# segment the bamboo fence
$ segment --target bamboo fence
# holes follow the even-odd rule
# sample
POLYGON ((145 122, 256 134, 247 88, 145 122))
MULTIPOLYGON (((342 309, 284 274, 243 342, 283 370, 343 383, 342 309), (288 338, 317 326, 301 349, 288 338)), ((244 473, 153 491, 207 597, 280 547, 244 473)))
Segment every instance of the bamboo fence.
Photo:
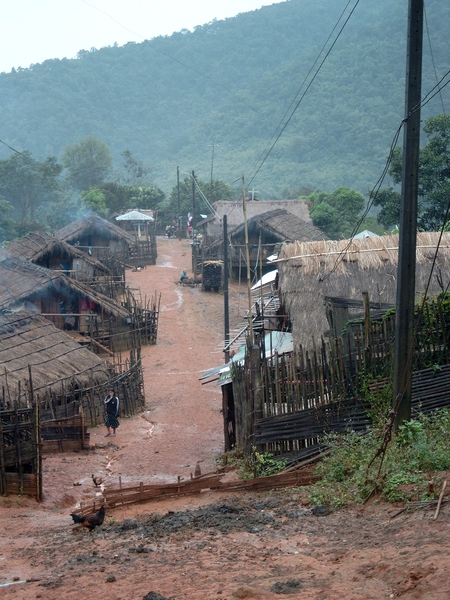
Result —
MULTIPOLYGON (((301 347, 296 351, 260 359, 258 378, 252 381, 250 352, 244 364, 233 366, 233 387, 236 445, 249 454, 255 446, 258 450, 306 458, 321 450, 320 440, 326 432, 362 431, 370 426, 369 403, 363 400, 365 387, 372 381, 371 390, 376 396, 391 378, 395 325, 395 314, 390 312, 372 319, 368 310, 363 318, 348 322, 342 334, 321 339, 320 344, 307 351, 301 347), (262 405, 257 395, 262 395, 262 405)), ((423 304, 422 310, 417 311, 415 329, 413 392, 412 407, 415 414, 450 405, 450 314, 445 308, 446 296, 423 304)))

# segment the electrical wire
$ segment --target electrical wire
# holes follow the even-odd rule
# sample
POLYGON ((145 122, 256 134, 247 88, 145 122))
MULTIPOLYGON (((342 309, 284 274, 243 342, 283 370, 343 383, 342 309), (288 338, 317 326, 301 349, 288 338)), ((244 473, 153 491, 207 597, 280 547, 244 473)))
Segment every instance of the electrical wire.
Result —
POLYGON ((15 153, 25 157, 25 158, 29 158, 25 154, 17 150, 2 140, 0 138, 0 143, 1 143, 11 150, 15 153))
MULTIPOLYGON (((360 1, 361 0, 357 0, 346 19, 333 42, 320 63, 313 76, 309 82, 305 90, 296 104, 291 113, 272 144, 254 173, 251 177, 248 185, 252 185, 251 184, 258 173, 261 169, 267 159, 291 120, 322 68, 325 62, 336 44, 348 22, 353 14, 360 1)), ((339 18, 338 23, 341 20, 342 14, 339 18)))
POLYGON ((348 0, 348 1, 342 12, 332 29, 326 40, 322 46, 316 58, 300 86, 300 87, 289 105, 280 121, 270 139, 267 143, 264 149, 263 149, 257 162, 261 160, 268 147, 269 147, 272 141, 280 127, 281 127, 284 120, 287 116, 289 111, 298 97, 309 76, 310 76, 315 66, 319 60, 334 32, 346 11, 348 7, 352 0, 348 0))
POLYGON ((356 234, 360 226, 371 209, 378 194, 382 184, 387 174, 392 161, 393 153, 395 148, 403 126, 412 114, 423 107, 445 87, 450 83, 450 78, 445 84, 440 86, 443 80, 450 74, 450 69, 424 97, 418 105, 412 109, 408 115, 401 122, 392 140, 389 153, 382 174, 375 185, 372 189, 369 195, 369 199, 366 208, 355 225, 350 235, 348 244, 344 247, 337 257, 334 265, 330 272, 324 275, 324 279, 328 278, 335 272, 343 257, 351 245, 356 234), (433 90, 437 91, 432 94, 433 90))
MULTIPOLYGON (((429 30, 428 24, 427 13, 425 3, 424 4, 424 13, 426 30, 427 36, 430 52, 433 68, 436 80, 438 82, 438 78, 437 71, 435 63, 434 56, 429 30)), ((446 113, 443 98, 441 93, 440 98, 443 112, 444 116, 446 113)))
POLYGON ((85 4, 95 9, 104 14, 116 23, 122 28, 140 38, 155 51, 167 57, 177 63, 181 66, 194 72, 208 80, 215 85, 220 87, 227 91, 236 100, 257 114, 262 114, 256 109, 237 96, 225 85, 213 79, 209 76, 203 73, 194 67, 190 66, 171 55, 157 48, 141 35, 133 31, 125 26, 117 20, 109 13, 84 0, 83 1, 85 4))

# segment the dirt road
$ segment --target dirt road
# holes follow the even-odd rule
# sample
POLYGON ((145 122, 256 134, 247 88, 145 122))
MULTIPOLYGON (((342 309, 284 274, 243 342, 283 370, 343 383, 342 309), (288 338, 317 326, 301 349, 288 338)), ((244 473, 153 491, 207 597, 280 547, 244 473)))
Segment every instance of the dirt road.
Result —
MULTIPOLYGON (((194 497, 180 498, 107 511, 104 525, 91 533, 74 533, 69 513, 81 501, 91 501, 99 492, 92 483, 91 473, 104 477, 104 486, 119 482, 172 482, 179 476, 188 479, 199 462, 203 473, 213 469, 223 447, 220 390, 213 384, 202 386, 198 379, 202 370, 222 363, 221 353, 223 296, 177 285, 181 269, 191 266, 189 241, 159 239, 157 265, 127 274, 130 286, 145 297, 161 292, 161 310, 157 345, 143 350, 147 409, 142 415, 122 419, 116 438, 104 438, 104 427, 91 430, 92 451, 47 457, 44 463, 44 501, 40 504, 25 498, 12 497, 0 498, 0 598, 60 600, 89 597, 98 600, 198 600, 248 598, 268 600, 285 596, 305 600, 362 600, 388 598, 442 600, 450 598, 450 511, 446 503, 435 522, 431 510, 391 517, 398 508, 376 503, 316 517, 302 490, 255 494, 217 495, 211 492, 194 497)), ((233 287, 230 294, 231 322, 238 323, 244 313, 245 292, 233 287)))

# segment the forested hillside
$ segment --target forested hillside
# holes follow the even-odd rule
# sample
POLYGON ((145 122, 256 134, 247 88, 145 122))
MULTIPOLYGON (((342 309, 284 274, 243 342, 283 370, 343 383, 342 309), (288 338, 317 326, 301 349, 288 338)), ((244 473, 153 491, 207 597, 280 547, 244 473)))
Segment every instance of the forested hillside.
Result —
MULTIPOLYGON (((31 68, 0 75, 0 138, 19 151, 29 150, 34 158, 60 157, 67 146, 90 134, 107 143, 118 166, 122 152, 128 150, 145 165, 151 165, 153 182, 168 193, 175 182, 177 164, 184 173, 193 169, 200 178, 208 180, 214 166, 214 177, 231 184, 243 174, 262 197, 281 196, 286 188, 297 189, 303 186, 330 191, 342 185, 365 193, 379 178, 394 134, 403 117, 407 0, 361 0, 337 42, 277 144, 253 180, 265 148, 290 105, 299 101, 298 91, 347 2, 343 0, 290 0, 231 18, 137 44, 79 52, 78 59, 48 60, 31 68)), ((427 2, 427 19, 437 74, 442 77, 450 63, 449 36, 450 4, 434 0, 427 2)), ((425 29, 423 95, 436 84, 425 29)), ((444 112, 438 96, 425 106, 423 118, 444 112)), ((7 158, 12 152, 4 146, 0 147, 0 158, 7 158)), ((450 89, 444 89, 444 97, 449 108, 450 89)))

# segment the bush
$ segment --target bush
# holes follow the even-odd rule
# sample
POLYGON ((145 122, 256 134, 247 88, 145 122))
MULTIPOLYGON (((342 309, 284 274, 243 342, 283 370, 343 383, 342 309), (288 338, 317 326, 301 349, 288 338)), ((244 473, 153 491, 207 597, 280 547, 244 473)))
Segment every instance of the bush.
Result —
POLYGON ((235 449, 228 454, 228 464, 234 464, 237 468, 239 474, 242 479, 247 479, 267 476, 275 474, 283 470, 287 464, 287 459, 280 457, 275 457, 272 453, 266 452, 257 452, 254 446, 251 453, 248 457, 240 449, 235 449))
POLYGON ((354 502, 362 502, 375 489, 383 498, 391 502, 411 500, 426 500, 430 499, 428 482, 432 480, 436 488, 440 483, 439 471, 450 469, 450 410, 444 409, 429 415, 422 415, 417 419, 405 423, 399 428, 399 432, 388 445, 381 465, 381 455, 373 460, 381 446, 384 434, 384 428, 370 429, 363 435, 354 432, 341 436, 334 434, 325 437, 324 442, 330 451, 316 470, 316 474, 321 477, 320 481, 310 488, 310 500, 315 503, 338 507, 354 502))

